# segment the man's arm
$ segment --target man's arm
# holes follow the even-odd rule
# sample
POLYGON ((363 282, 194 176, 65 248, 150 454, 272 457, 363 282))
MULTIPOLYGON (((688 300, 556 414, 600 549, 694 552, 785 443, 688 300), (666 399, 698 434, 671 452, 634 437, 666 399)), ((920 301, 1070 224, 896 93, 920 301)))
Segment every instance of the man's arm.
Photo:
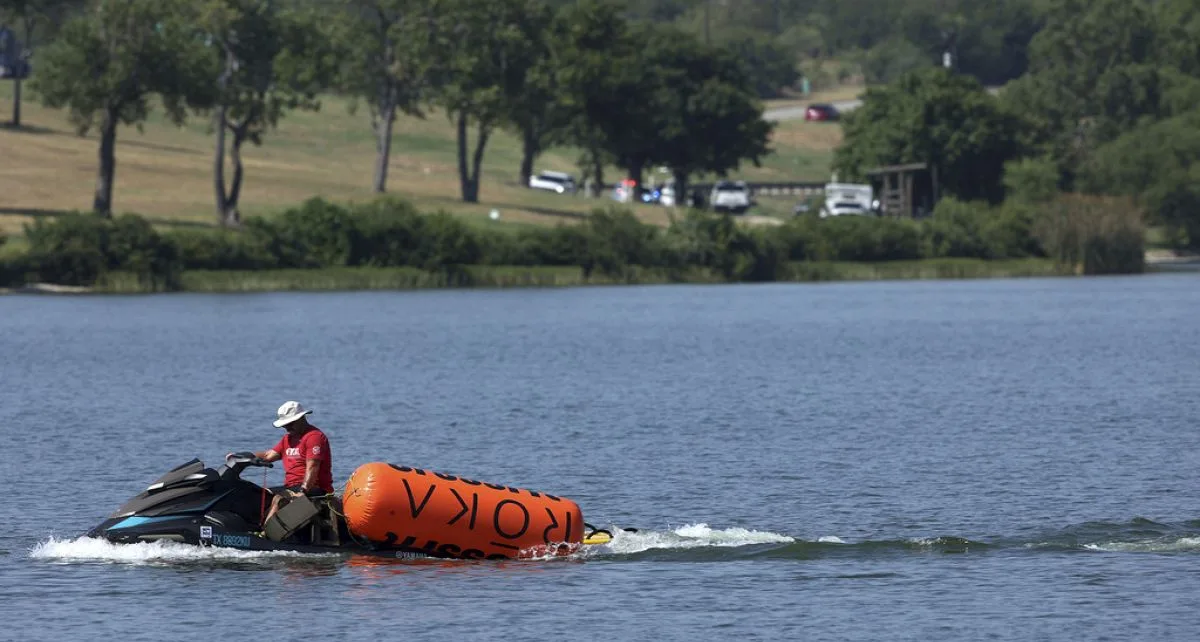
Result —
POLYGON ((316 487, 320 460, 315 458, 311 458, 306 461, 306 466, 304 478, 301 487, 301 493, 306 492, 316 487))
POLYGON ((273 462, 279 460, 281 457, 279 453, 272 449, 253 453, 255 456, 268 462, 273 462))

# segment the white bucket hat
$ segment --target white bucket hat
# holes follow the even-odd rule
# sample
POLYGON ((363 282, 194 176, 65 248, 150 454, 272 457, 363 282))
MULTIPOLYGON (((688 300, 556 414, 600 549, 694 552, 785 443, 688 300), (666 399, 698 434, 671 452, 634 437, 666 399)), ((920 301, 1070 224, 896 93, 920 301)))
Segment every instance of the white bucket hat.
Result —
POLYGON ((277 413, 278 418, 273 423, 275 427, 281 428, 312 412, 311 410, 306 410, 299 402, 293 401, 287 401, 278 408, 277 413))

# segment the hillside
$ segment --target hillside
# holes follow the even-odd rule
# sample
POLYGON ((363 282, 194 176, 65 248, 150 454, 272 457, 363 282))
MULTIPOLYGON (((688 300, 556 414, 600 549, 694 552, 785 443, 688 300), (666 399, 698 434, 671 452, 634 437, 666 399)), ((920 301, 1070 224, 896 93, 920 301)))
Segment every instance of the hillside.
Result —
MULTIPOLYGON (((339 200, 371 199, 370 183, 374 156, 374 142, 365 110, 352 115, 341 98, 328 98, 319 113, 299 113, 288 116, 259 148, 250 147, 244 152, 246 170, 242 214, 268 214, 316 195, 339 200)), ((444 116, 434 113, 424 120, 403 116, 396 125, 389 177, 389 192, 411 199, 423 210, 441 209, 484 222, 492 208, 501 210, 503 222, 551 224, 577 217, 602 201, 536 192, 517 186, 520 151, 517 139, 503 131, 494 136, 486 151, 480 204, 464 204, 459 200, 453 128, 444 116)), ((16 234, 31 217, 90 207, 97 161, 96 135, 77 137, 64 112, 42 108, 26 93, 22 130, 0 129, 0 230, 16 234)), ((140 133, 130 126, 118 130, 115 211, 141 213, 164 225, 208 225, 213 221, 212 142, 205 119, 194 118, 182 128, 175 128, 156 114, 140 133)), ((779 123, 772 145, 775 151, 760 168, 744 167, 737 178, 772 181, 826 179, 833 148, 841 141, 838 125, 793 120, 779 123)), ((535 168, 569 171, 577 174, 573 149, 555 149, 541 157, 535 168)), ((641 219, 662 224, 668 220, 664 208, 644 206, 636 209, 641 219)), ((0 83, 0 112, 6 120, 11 108, 11 83, 0 83)), ((768 211, 789 211, 790 200, 765 207, 768 211)), ((610 183, 621 177, 614 169, 605 176, 610 183)))

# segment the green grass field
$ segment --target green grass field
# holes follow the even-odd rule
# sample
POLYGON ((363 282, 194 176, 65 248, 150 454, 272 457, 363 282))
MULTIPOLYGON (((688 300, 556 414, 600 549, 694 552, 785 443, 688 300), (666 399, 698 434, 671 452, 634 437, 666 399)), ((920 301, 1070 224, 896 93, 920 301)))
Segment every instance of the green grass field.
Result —
MULTIPOLYGON (((482 224, 495 225, 487 216, 492 208, 501 211, 501 223, 552 224, 577 221, 587 210, 611 202, 533 191, 517 185, 521 149, 514 135, 499 131, 487 146, 479 204, 465 204, 460 201, 453 129, 444 114, 434 113, 423 119, 402 116, 396 125, 388 182, 389 193, 409 198, 422 210, 445 210, 482 224)), ((315 195, 346 202, 372 199, 371 184, 376 147, 365 108, 352 115, 345 100, 332 96, 324 100, 320 112, 299 112, 285 117, 277 131, 268 133, 263 146, 246 148, 242 210, 244 215, 271 214, 315 195)), ((29 90, 24 91, 22 129, 0 128, 0 232, 17 235, 30 218, 90 207, 96 176, 98 143, 94 132, 78 137, 62 111, 43 108, 29 90)), ((123 126, 118 132, 114 211, 140 213, 162 226, 213 225, 212 138, 207 117, 197 116, 178 129, 156 112, 142 130, 123 126)), ((733 176, 751 181, 826 180, 834 147, 842 140, 837 124, 789 121, 779 124, 772 141, 773 153, 758 169, 748 164, 733 176)), ((570 149, 554 149, 539 158, 534 170, 551 169, 579 173, 574 164, 579 153, 570 149)), ((669 221, 665 207, 637 206, 639 219, 662 225, 669 221)), ((11 113, 12 82, 0 81, 0 118, 6 123, 11 113)), ((765 204, 766 213, 790 211, 791 200, 765 204)), ((614 183, 621 175, 610 169, 605 180, 614 183)))

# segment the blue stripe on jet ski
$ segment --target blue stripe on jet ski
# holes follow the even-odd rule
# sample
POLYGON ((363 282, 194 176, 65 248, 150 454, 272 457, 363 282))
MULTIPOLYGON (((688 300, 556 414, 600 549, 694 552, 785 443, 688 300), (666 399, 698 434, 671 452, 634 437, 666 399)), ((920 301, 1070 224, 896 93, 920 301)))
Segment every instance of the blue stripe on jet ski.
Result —
POLYGON ((129 517, 108 528, 108 530, 131 528, 148 524, 177 519, 181 516, 175 515, 171 516, 149 517, 135 516, 129 517))

